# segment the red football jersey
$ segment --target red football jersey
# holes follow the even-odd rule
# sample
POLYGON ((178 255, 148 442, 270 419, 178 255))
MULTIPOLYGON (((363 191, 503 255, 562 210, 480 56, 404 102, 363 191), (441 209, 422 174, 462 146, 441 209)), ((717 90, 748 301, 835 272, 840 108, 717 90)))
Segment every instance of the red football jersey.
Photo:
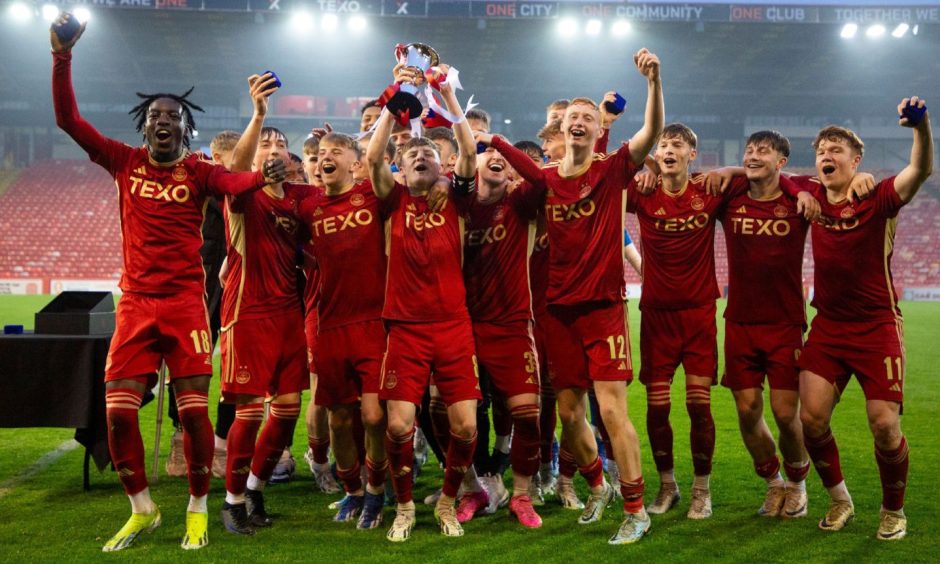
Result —
POLYGON ((705 174, 697 174, 690 177, 685 188, 674 194, 667 192, 660 184, 652 194, 644 196, 637 193, 634 182, 630 184, 626 210, 637 215, 641 233, 643 282, 640 308, 675 310, 699 307, 713 302, 720 296, 716 280, 714 254, 714 229, 718 212, 724 199, 736 196, 747 189, 746 177, 736 177, 724 195, 715 197, 705 191, 705 174))
POLYGON ((312 240, 308 239, 303 245, 303 262, 302 266, 305 279, 303 297, 304 295, 304 308, 307 319, 318 308, 320 300, 320 273, 319 268, 313 247, 312 240))
POLYGON ((407 187, 396 182, 387 198, 380 203, 380 209, 389 222, 388 261, 383 318, 396 321, 427 322, 469 319, 462 269, 463 249, 463 204, 468 199, 453 197, 441 212, 430 212, 425 196, 412 196, 407 187))
POLYGON ((522 153, 497 135, 492 144, 523 177, 538 188, 545 190, 545 212, 549 245, 549 283, 547 291, 548 304, 573 305, 588 303, 613 303, 625 299, 624 271, 622 253, 622 216, 625 203, 627 185, 639 168, 630 158, 629 146, 626 142, 614 152, 605 155, 594 153, 590 168, 578 177, 566 178, 560 175, 557 163, 550 163, 540 170, 522 153))
POLYGON ((465 245, 464 274, 470 316, 474 322, 505 322, 532 319, 532 314, 529 278, 529 257, 535 238, 535 220, 542 195, 525 182, 495 202, 486 204, 479 202, 473 195, 469 199, 465 216, 465 245))
POLYGON ((53 98, 58 125, 86 151, 92 161, 106 169, 114 179, 118 190, 124 266, 119 285, 123 291, 161 295, 188 292, 205 293, 205 273, 199 250, 202 245, 202 226, 208 198, 213 195, 240 194, 265 185, 261 172, 230 173, 222 167, 204 161, 194 154, 189 154, 172 163, 158 163, 151 160, 147 147, 131 147, 119 141, 105 137, 80 116, 71 83, 70 63, 71 53, 54 54, 53 79, 53 98))
POLYGON ((829 203, 824 187, 810 177, 789 177, 798 185, 812 192, 820 202, 822 209, 822 218, 812 226, 812 245, 815 265, 813 306, 827 318, 840 321, 894 321, 901 313, 890 267, 893 251, 898 212, 904 204, 894 188, 895 176, 883 180, 877 185, 872 196, 858 203, 845 201, 835 204, 829 203))
POLYGON ((311 235, 312 248, 319 270, 320 281, 319 326, 324 329, 362 321, 380 319, 384 301, 386 269, 384 222, 380 213, 379 202, 369 180, 362 180, 344 194, 332 196, 321 190, 314 196, 303 200, 299 207, 299 217, 311 235))
POLYGON ((225 215, 228 246, 228 269, 224 288, 221 314, 223 327, 229 326, 241 319, 258 319, 293 308, 302 310, 297 285, 297 248, 305 238, 304 232, 296 218, 298 203, 312 187, 283 183, 284 195, 280 199, 263 190, 236 197, 226 197, 225 215))
POLYGON ((771 199, 757 201, 745 192, 730 199, 720 214, 727 248, 729 275, 728 301, 724 316, 727 320, 744 324, 760 324, 785 323, 805 325, 806 319, 802 288, 802 262, 806 235, 809 225, 797 211, 796 200, 785 193, 771 199))
POLYGON ((538 317, 547 313, 547 300, 546 296, 548 284, 549 266, 548 236, 546 232, 538 233, 537 234, 530 258, 529 267, 533 314, 538 317))

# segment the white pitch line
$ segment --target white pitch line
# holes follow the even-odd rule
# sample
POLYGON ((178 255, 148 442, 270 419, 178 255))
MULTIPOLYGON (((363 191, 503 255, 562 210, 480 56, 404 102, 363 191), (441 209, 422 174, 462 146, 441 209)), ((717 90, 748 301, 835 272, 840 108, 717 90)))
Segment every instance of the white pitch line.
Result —
POLYGON ((37 461, 15 476, 0 484, 0 498, 1 498, 12 492, 13 487, 43 471, 64 455, 80 446, 80 444, 73 439, 68 439, 52 450, 40 457, 37 461))

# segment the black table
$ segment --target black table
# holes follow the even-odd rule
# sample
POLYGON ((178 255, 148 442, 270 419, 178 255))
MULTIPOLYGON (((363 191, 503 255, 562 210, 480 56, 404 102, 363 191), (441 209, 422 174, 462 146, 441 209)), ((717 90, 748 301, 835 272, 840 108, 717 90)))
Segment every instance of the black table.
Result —
POLYGON ((89 460, 93 457, 100 471, 110 462, 107 443, 104 372, 111 335, 83 336, 23 334, 25 335, 0 335, 0 428, 45 427, 76 428, 75 439, 85 447, 83 487, 89 489, 89 460))

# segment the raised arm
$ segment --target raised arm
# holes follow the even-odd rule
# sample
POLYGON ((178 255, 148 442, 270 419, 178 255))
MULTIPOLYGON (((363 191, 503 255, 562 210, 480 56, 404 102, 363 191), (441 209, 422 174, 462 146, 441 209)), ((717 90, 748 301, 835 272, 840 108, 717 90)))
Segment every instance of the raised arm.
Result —
POLYGON ((663 100, 663 85, 659 75, 659 58, 644 47, 638 51, 633 57, 637 69, 646 79, 646 112, 643 122, 643 126, 633 136, 630 140, 630 155, 635 163, 641 163, 656 143, 656 140, 662 132, 666 120, 665 113, 665 104, 663 100))
POLYGON ((365 159, 374 192, 379 199, 386 199, 392 191, 395 181, 390 168, 384 159, 385 151, 390 138, 394 123, 392 113, 383 110, 376 124, 366 152, 365 159))
POLYGON ((544 186, 544 173, 526 153, 516 148, 510 143, 500 136, 480 133, 476 135, 476 140, 497 150, 507 161, 523 178, 537 187, 544 186))
POLYGON ((661 133, 664 126, 664 105, 660 72, 660 61, 656 55, 643 48, 634 55, 634 60, 639 71, 648 81, 648 93, 643 127, 631 138, 629 146, 633 163, 642 163, 661 133))
POLYGON ((250 93, 254 108, 252 117, 234 149, 231 170, 235 172, 250 171, 253 163, 268 107, 268 99, 271 94, 277 91, 278 87, 274 86, 275 80, 273 75, 267 73, 263 76, 253 75, 248 78, 250 93))
POLYGON ((452 128, 455 134, 458 147, 458 158, 454 168, 455 175, 464 178, 473 178, 476 173, 476 144, 468 120, 464 118, 463 111, 458 102, 451 83, 445 82, 440 85, 440 91, 446 107, 449 112, 461 118, 459 122, 453 124, 452 128))
POLYGON ((901 116, 899 123, 902 127, 909 127, 913 129, 913 141, 911 152, 910 163, 895 178, 894 187, 903 202, 907 203, 911 201, 928 177, 932 174, 933 164, 933 146, 929 116, 926 112, 926 105, 924 100, 915 96, 910 98, 905 98, 898 107, 898 111, 901 116), (923 116, 917 124, 903 114, 907 108, 915 108, 924 110, 923 116))
POLYGON ((66 42, 61 41, 55 31, 67 21, 61 16, 50 26, 50 41, 53 55, 52 94, 57 126, 67 133, 81 148, 87 152, 92 160, 110 169, 111 157, 109 149, 121 143, 104 136, 80 115, 71 80, 71 70, 72 48, 84 32, 86 24, 82 24, 75 36, 66 42))

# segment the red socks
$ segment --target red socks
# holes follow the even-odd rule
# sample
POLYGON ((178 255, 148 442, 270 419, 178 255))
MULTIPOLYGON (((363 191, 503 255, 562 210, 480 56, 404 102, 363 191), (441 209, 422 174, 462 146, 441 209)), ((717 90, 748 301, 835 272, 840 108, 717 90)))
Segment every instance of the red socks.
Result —
POLYGON ((308 438, 308 446, 312 452, 314 462, 318 464, 328 464, 328 454, 330 446, 330 438, 328 436, 323 439, 319 439, 310 435, 308 438))
POLYGON ((387 459, 377 463, 367 457, 366 462, 368 481, 369 486, 376 490, 384 487, 385 480, 389 467, 389 463, 387 459))
POLYGON ((569 479, 573 478, 578 467, 573 455, 562 445, 559 451, 559 475, 569 479))
POLYGON ((177 393, 177 405, 179 417, 183 428, 184 451, 188 469, 189 489, 191 496, 200 497, 207 495, 209 489, 211 474, 210 470, 214 451, 214 440, 212 427, 208 414, 208 392, 192 390, 188 390, 177 393))
POLYGON ((540 458, 539 407, 534 404, 527 404, 510 409, 514 428, 515 429, 511 447, 511 465, 514 473, 523 476, 533 476, 539 470, 540 458))
POLYGON ((270 404, 269 416, 262 430, 257 442, 251 466, 251 472, 263 482, 267 481, 271 476, 293 432, 295 424, 300 412, 300 402, 289 404, 282 404, 274 403, 270 404))
POLYGON ((774 456, 766 461, 754 462, 755 471, 761 478, 768 479, 774 477, 780 470, 780 462, 777 456, 774 456))
POLYGON ((357 460, 351 468, 347 469, 342 469, 337 466, 337 473, 344 486, 344 489, 347 494, 351 494, 362 490, 363 486, 361 478, 361 466, 357 460))
POLYGON ((594 461, 584 466, 580 466, 578 470, 588 483, 589 487, 594 488, 600 486, 604 481, 602 460, 597 456, 594 461))
POLYGON ((455 499, 459 487, 468 468, 473 462, 473 456, 477 441, 477 434, 475 431, 470 438, 463 438, 452 433, 450 435, 450 443, 446 455, 445 475, 442 490, 442 494, 455 499))
POLYGON ((512 435, 514 422, 511 410, 509 409, 505 398, 495 394, 492 404, 492 409, 493 431, 496 436, 502 436, 506 437, 512 435))
POLYGON ((686 405, 690 420, 690 438, 694 472, 697 477, 711 474, 715 443, 715 426, 710 407, 710 390, 709 386, 686 385, 686 405))
POLYGON ((792 465, 791 463, 784 461, 784 470, 788 480, 793 483, 797 483, 805 480, 808 474, 810 466, 808 462, 806 463, 801 462, 796 465, 792 465))
POLYGON ((246 487, 247 480, 251 469, 251 464, 255 449, 256 438, 264 416, 264 404, 260 402, 236 406, 235 419, 229 431, 227 442, 226 480, 226 490, 233 494, 244 494, 246 487))
POLYGON ((647 412, 646 417, 648 433, 653 456, 657 470, 661 472, 674 469, 673 446, 673 431, 669 421, 669 417, 671 405, 670 400, 670 389, 668 384, 652 384, 647 387, 647 412))
POLYGON ((447 453, 449 449, 450 433, 449 419, 446 405, 440 397, 431 397, 429 404, 429 412, 433 434, 442 452, 447 453))
POLYGON ((903 435, 898 448, 888 451, 881 450, 876 445, 875 452, 881 480, 883 495, 882 506, 889 511, 897 511, 903 509, 909 462, 909 451, 906 439, 903 435))
POLYGON ((830 428, 822 435, 818 437, 811 437, 807 435, 804 427, 804 444, 825 487, 830 488, 837 485, 844 480, 841 468, 838 446, 830 428))
POLYGON ((644 508, 643 499, 645 484, 641 475, 637 480, 628 481, 620 480, 620 490, 624 501, 623 505, 625 513, 638 513, 644 508))
POLYGON ((415 431, 413 427, 408 433, 401 435, 393 435, 389 429, 386 434, 385 445, 389 463, 391 467, 394 491, 399 504, 405 504, 413 501, 412 488, 413 488, 412 469, 414 462, 414 437, 415 431))
POLYGON ((144 392, 123 388, 106 389, 106 414, 108 425, 108 437, 111 460, 127 494, 132 495, 139 493, 148 486, 144 465, 144 449, 139 427, 138 414, 144 392))

